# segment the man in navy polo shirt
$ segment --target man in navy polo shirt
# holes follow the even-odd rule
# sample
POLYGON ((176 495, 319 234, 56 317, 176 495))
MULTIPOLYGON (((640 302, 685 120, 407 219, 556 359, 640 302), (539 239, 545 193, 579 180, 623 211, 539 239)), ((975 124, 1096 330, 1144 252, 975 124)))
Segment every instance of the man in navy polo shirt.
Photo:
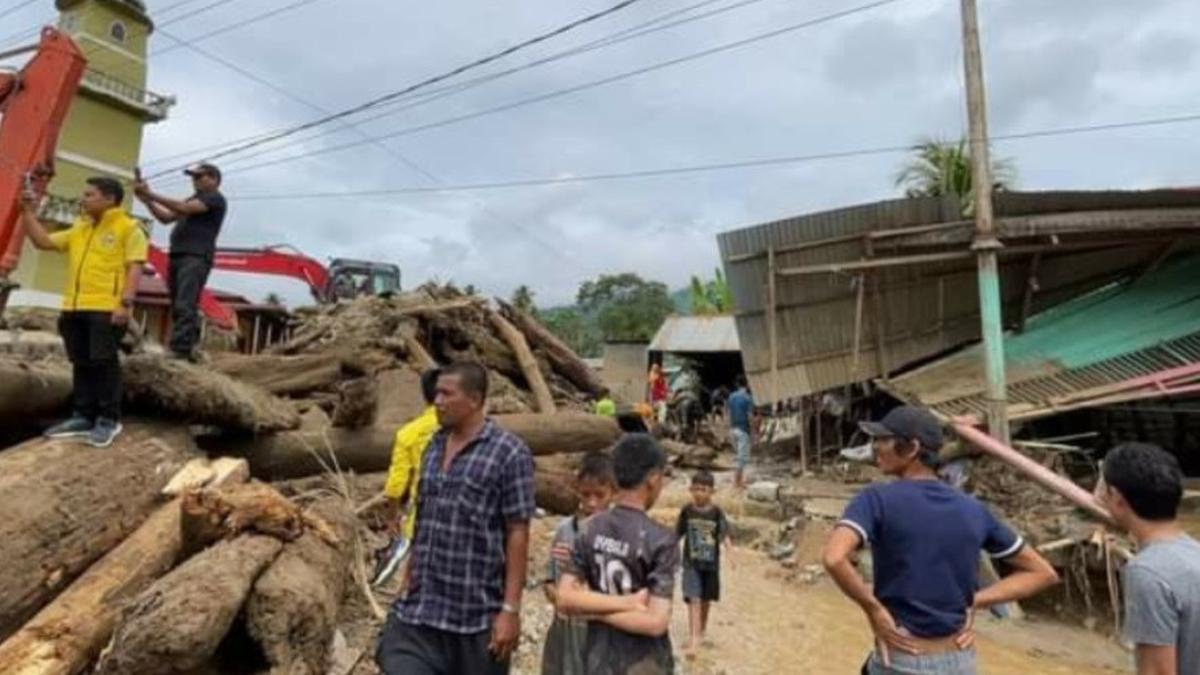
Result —
POLYGON ((942 440, 941 425, 928 410, 904 405, 891 411, 880 422, 863 422, 861 428, 872 437, 876 460, 882 472, 898 480, 865 488, 850 504, 826 544, 823 564, 843 592, 862 607, 875 635, 876 647, 862 671, 869 675, 972 675, 976 672, 972 618, 976 610, 1028 597, 1056 583, 1057 573, 1040 555, 977 500, 939 481, 936 472, 942 440), (992 586, 978 591, 979 551, 1006 562, 1015 571, 992 586), (874 587, 868 586, 853 565, 852 554, 867 545, 873 557, 874 587))

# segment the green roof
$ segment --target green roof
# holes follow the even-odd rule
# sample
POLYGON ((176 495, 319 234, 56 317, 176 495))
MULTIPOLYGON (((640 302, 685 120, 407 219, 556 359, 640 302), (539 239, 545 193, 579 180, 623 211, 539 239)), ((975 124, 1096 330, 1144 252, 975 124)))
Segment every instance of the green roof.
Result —
POLYGON ((1013 366, 1048 361, 1067 369, 1079 368, 1122 355, 1131 353, 1200 331, 1200 256, 1189 256, 1169 263, 1135 281, 1111 285, 1043 312, 1030 320, 1024 333, 1005 338, 1006 361, 1013 366))
MULTIPOLYGON (((1136 279, 1115 283, 1071 300, 1031 317, 1023 334, 1006 333, 1004 345, 1010 402, 1023 401, 1035 404, 1076 391, 1080 391, 1200 360, 1200 255, 1181 256, 1136 279)), ((941 408, 953 414, 978 405, 985 387, 981 345, 977 344, 884 382, 884 386, 906 399, 941 408)))

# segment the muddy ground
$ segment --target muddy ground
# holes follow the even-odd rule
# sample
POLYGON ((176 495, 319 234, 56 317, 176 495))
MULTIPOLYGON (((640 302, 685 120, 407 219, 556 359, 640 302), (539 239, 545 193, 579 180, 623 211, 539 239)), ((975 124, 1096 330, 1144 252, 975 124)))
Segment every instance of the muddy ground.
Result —
MULTIPOLYGON (((735 497, 727 474, 718 476, 718 500, 732 516, 739 545, 733 556, 734 567, 723 570, 723 601, 714 608, 710 631, 711 645, 701 648, 693 660, 677 654, 680 675, 775 675, 783 673, 857 673, 870 647, 870 633, 862 614, 819 569, 819 551, 833 521, 824 519, 802 522, 790 537, 797 549, 786 567, 768 555, 778 542, 783 523, 760 506, 735 497)), ((1090 632, 1076 619, 1061 619, 1032 612, 1024 621, 1004 621, 981 617, 979 624, 980 673, 984 675, 1095 675, 1132 672, 1130 656, 1117 642, 1103 634, 1103 623, 1090 632)), ((540 674, 541 641, 553 615, 538 584, 544 569, 550 538, 558 518, 551 516, 534 521, 529 585, 525 596, 521 645, 512 670, 517 675, 540 674)), ((376 626, 366 619, 345 627, 352 650, 361 654, 352 672, 356 675, 379 673, 369 659, 376 626)), ((671 526, 680 506, 687 501, 686 480, 682 475, 670 484, 652 515, 671 526)), ((677 595, 670 635, 678 652, 686 640, 687 610, 677 595)), ((832 502, 849 490, 845 484, 804 478, 807 491, 828 494, 832 502)), ((359 593, 356 613, 367 614, 359 593)))

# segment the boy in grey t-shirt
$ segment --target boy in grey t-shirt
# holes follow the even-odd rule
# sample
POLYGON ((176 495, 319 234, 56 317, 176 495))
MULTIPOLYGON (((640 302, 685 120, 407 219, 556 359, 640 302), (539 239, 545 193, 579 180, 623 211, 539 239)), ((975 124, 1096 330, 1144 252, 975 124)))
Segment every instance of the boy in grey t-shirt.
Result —
POLYGON ((1129 442, 1114 449, 1105 458, 1102 483, 1097 487, 1098 495, 1108 508, 1117 524, 1137 539, 1142 551, 1124 569, 1126 612, 1126 638, 1136 644, 1137 675, 1188 675, 1200 673, 1200 543, 1183 532, 1177 521, 1177 513, 1183 492, 1182 473, 1176 458, 1153 445, 1129 442))
MULTIPOLYGON (((611 504, 615 487, 612 459, 603 453, 595 452, 585 456, 577 473, 575 487, 579 497, 578 512, 563 520, 555 530, 544 589, 551 604, 558 605, 557 585, 564 571, 570 568, 576 539, 586 520, 608 510, 611 504)), ((543 650, 542 675, 586 675, 585 655, 588 626, 586 619, 557 611, 547 634, 543 650)))
POLYGON ((667 458, 656 442, 646 434, 628 434, 613 449, 613 463, 618 490, 612 510, 594 516, 583 525, 576 540, 571 569, 564 574, 558 585, 558 610, 590 615, 585 660, 587 675, 668 675, 675 670, 668 632, 675 575, 680 557, 675 533, 652 520, 645 511, 654 505, 662 489, 667 458))

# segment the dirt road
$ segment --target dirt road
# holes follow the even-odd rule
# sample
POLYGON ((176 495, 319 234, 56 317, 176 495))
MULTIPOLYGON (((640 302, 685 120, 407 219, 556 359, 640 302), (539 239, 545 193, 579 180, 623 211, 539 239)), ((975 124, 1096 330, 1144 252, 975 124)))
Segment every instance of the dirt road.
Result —
MULTIPOLYGON (((725 599, 713 610, 712 647, 702 648, 694 661, 680 659, 680 672, 685 675, 749 675, 858 673, 870 645, 870 634, 860 611, 843 597, 827 578, 811 585, 785 579, 779 564, 756 552, 741 552, 736 571, 725 573, 725 599)), ((1056 623, 1029 621, 1021 623, 980 620, 979 672, 984 675, 1097 675, 1129 672, 1127 656, 1118 646, 1096 634, 1056 623)), ((673 643, 681 647, 687 635, 686 608, 677 603, 672 630, 673 643)))
MULTIPOLYGON (((816 564, 829 524, 811 521, 797 543, 797 565, 790 571, 758 550, 744 548, 735 552, 736 569, 723 571, 723 600, 713 611, 710 635, 712 646, 701 648, 693 661, 677 654, 680 675, 857 675, 870 647, 870 633, 860 611, 823 574, 812 584, 802 579, 806 566, 816 564)), ((1055 621, 1002 622, 982 617, 979 622, 980 674, 985 675, 1107 675, 1131 672, 1131 659, 1117 644, 1098 634, 1055 621)), ((521 675, 540 673, 541 638, 549 621, 548 610, 537 592, 529 594, 525 619, 526 640, 513 670, 521 675)), ((770 537, 780 523, 745 516, 745 503, 730 500, 728 488, 721 488, 717 499, 737 521, 770 537)), ((669 486, 652 515, 661 522, 670 524, 687 497, 686 484, 678 481, 669 486)), ((534 565, 542 565, 555 519, 550 518, 534 522, 534 565)), ((677 592, 671 636, 678 652, 687 638, 687 610, 677 592)))

